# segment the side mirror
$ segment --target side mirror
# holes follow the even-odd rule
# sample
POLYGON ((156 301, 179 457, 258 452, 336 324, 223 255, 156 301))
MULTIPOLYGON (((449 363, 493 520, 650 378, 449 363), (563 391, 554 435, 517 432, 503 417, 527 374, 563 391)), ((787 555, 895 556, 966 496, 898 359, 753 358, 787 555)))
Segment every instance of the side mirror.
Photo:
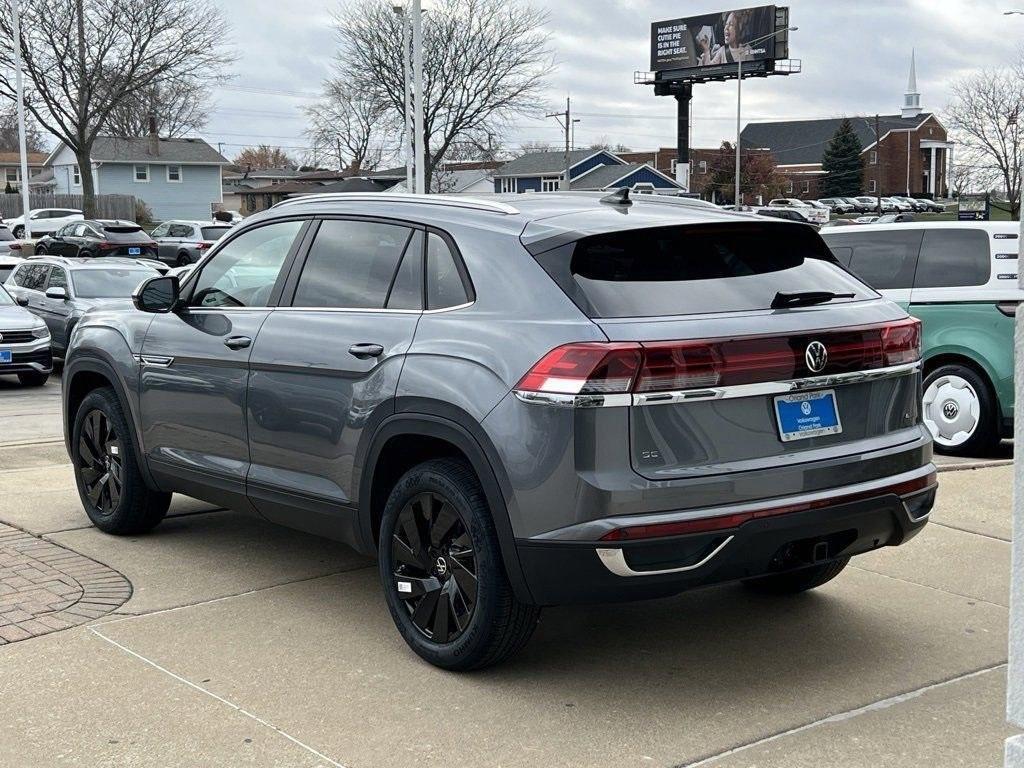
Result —
POLYGON ((66 301, 68 297, 66 289, 62 287, 49 287, 45 292, 46 298, 58 300, 66 301))
POLYGON ((134 306, 142 312, 155 313, 167 313, 172 311, 178 303, 179 297, 179 282, 177 276, 157 276, 148 279, 137 287, 132 296, 134 306))
POLYGON ((23 295, 15 297, 16 304, 22 307, 26 307, 29 306, 29 299, 23 295))

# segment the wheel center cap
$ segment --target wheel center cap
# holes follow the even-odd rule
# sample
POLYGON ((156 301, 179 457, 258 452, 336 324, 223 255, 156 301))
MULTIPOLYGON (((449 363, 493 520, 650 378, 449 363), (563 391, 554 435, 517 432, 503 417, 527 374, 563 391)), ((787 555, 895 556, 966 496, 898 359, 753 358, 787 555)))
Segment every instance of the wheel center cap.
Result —
POLYGON ((959 406, 954 400, 946 400, 942 406, 942 412, 944 417, 948 420, 952 421, 959 415, 959 406))
POLYGON ((448 571, 448 565, 446 559, 442 556, 437 556, 435 563, 435 569, 438 576, 445 576, 448 571))

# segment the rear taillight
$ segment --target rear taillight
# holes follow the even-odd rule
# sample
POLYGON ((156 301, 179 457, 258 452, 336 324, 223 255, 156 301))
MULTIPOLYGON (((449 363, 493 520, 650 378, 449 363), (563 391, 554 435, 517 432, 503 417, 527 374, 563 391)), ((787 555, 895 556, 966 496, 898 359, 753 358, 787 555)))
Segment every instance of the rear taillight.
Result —
POLYGON ((904 320, 889 324, 881 328, 881 342, 884 366, 893 366, 917 361, 921 356, 921 324, 919 320, 911 317, 904 320))
POLYGON ((900 365, 920 359, 921 328, 919 320, 909 318, 884 325, 786 336, 763 336, 695 341, 653 342, 573 343, 556 348, 544 356, 517 384, 516 391, 575 395, 667 392, 791 380, 811 376, 862 371, 900 365), (825 347, 828 358, 822 361, 808 354, 808 346, 819 340, 825 347))
POLYGON ((520 381, 516 388, 521 391, 563 394, 605 394, 630 392, 638 369, 641 357, 641 346, 635 343, 573 343, 556 348, 541 358, 520 381))
POLYGON ((205 250, 211 248, 211 243, 199 242, 194 246, 199 250, 205 250))
POLYGON ((9 249, 12 250, 18 250, 18 251, 22 250, 22 244, 20 243, 12 242, 10 243, 9 244, 9 249))

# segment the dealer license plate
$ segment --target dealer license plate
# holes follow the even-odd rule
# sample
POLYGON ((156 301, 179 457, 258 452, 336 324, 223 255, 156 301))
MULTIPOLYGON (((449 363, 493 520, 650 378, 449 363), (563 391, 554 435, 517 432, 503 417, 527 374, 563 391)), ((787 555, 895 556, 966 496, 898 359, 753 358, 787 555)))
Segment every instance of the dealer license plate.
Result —
POLYGON ((785 442, 843 432, 838 410, 834 390, 819 391, 782 395, 775 398, 775 408, 781 440, 785 442))

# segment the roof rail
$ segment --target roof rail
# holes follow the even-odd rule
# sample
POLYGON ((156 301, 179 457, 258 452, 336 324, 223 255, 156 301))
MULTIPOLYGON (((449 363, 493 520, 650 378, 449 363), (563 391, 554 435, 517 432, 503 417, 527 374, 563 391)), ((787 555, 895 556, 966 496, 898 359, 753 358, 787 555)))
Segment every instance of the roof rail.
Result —
POLYGON ((337 192, 303 195, 276 203, 272 208, 278 208, 311 202, 373 202, 408 203, 463 208, 510 215, 519 214, 519 210, 509 204, 472 197, 466 197, 446 195, 423 195, 380 192, 376 193, 337 192))

